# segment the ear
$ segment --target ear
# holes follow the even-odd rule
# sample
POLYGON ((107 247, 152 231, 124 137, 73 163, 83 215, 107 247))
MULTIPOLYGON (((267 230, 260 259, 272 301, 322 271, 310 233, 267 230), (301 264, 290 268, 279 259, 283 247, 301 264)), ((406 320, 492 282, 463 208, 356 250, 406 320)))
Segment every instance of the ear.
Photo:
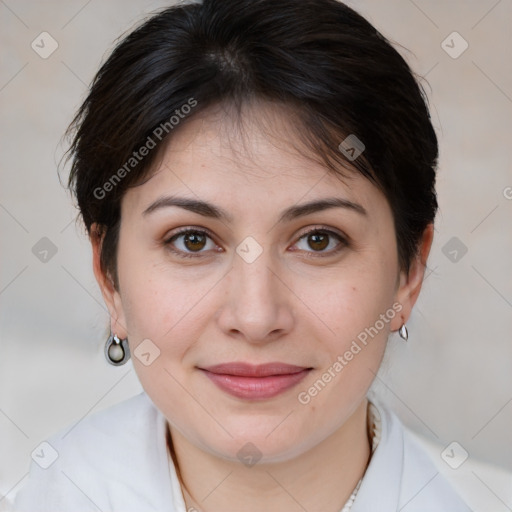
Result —
POLYGON ((93 254, 93 268, 94 274, 99 286, 104 300, 110 314, 111 332, 116 334, 119 338, 124 339, 128 336, 126 325, 125 317, 120 294, 115 287, 112 277, 106 274, 101 267, 100 258, 104 234, 98 225, 95 222, 91 227, 90 238, 93 254))
POLYGON ((405 323, 408 321, 414 305, 419 295, 423 282, 428 257, 432 244, 434 233, 434 226, 431 222, 425 229, 423 233, 418 252, 411 264, 408 274, 403 269, 400 273, 398 287, 395 296, 395 301, 402 305, 402 309, 398 315, 394 317, 391 323, 391 330, 396 331, 405 323))

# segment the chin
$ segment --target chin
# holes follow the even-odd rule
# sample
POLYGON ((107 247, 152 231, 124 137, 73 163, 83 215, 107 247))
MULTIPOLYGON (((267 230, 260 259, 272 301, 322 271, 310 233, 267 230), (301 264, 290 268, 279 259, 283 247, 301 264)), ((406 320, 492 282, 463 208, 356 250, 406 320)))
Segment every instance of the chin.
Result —
POLYGON ((305 431, 299 428, 288 427, 280 432, 279 422, 272 418, 272 422, 259 422, 258 418, 254 418, 257 425, 248 422, 224 425, 233 437, 228 438, 227 434, 212 436, 212 432, 205 433, 201 443, 204 449, 219 457, 236 462, 238 461, 248 465, 256 460, 259 464, 283 462, 294 458, 321 441, 318 434, 305 431), (249 460, 247 464, 244 459, 249 460))

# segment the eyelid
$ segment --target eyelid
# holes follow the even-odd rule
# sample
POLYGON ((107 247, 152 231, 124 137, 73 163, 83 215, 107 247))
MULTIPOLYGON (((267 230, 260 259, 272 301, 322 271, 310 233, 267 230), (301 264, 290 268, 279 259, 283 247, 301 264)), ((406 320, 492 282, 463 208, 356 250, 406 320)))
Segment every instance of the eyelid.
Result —
POLYGON ((203 233, 209 236, 213 241, 216 237, 209 229, 202 227, 196 227, 192 225, 181 228, 178 228, 178 230, 169 235, 164 236, 164 241, 166 243, 181 234, 185 234, 191 232, 196 232, 203 233))
POLYGON ((327 226, 319 225, 314 225, 316 226, 306 228, 299 236, 298 234, 298 239, 300 239, 312 232, 325 232, 329 234, 333 234, 348 243, 349 238, 343 233, 338 231, 333 228, 327 226))

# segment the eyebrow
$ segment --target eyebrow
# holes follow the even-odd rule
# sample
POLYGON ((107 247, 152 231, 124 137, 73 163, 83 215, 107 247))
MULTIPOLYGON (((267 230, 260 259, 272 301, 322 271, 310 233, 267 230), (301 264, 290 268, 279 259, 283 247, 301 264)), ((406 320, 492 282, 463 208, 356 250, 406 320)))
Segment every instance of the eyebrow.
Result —
MULTIPOLYGON (((160 209, 169 207, 176 206, 200 215, 220 220, 233 221, 233 216, 223 209, 205 201, 173 196, 163 196, 156 200, 143 211, 143 216, 146 216, 160 209)), ((317 212, 333 208, 343 208, 357 213, 364 216, 368 216, 366 209, 359 204, 343 198, 331 197, 290 207, 283 211, 279 218, 278 223, 288 221, 317 212)))

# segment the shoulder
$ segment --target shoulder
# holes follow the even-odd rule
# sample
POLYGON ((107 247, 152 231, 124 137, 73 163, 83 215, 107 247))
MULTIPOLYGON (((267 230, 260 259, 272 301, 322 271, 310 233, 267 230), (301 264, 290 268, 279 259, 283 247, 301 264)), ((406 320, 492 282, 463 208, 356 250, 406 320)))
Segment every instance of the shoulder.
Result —
POLYGON ((402 423, 395 413, 382 403, 375 401, 374 403, 383 416, 388 425, 388 430, 396 432, 395 439, 401 439, 403 450, 403 455, 401 473, 401 481, 398 506, 404 512, 431 512, 431 510, 453 512, 472 512, 469 507, 456 492, 448 480, 439 471, 431 458, 411 433, 402 423))
POLYGON ((393 411, 375 397, 371 393, 368 397, 375 413, 380 420, 380 440, 372 456, 353 506, 352 512, 395 512, 399 510, 406 512, 470 512, 472 511, 456 493, 446 479, 441 475, 428 455, 407 430, 393 411))
POLYGON ((165 443, 165 420, 146 394, 142 393, 109 408, 86 417, 63 429, 38 446, 33 454, 28 480, 15 499, 15 511, 37 512, 72 509, 76 512, 94 510, 136 510, 141 504, 137 496, 154 496, 155 504, 143 503, 143 510, 158 510, 160 499, 170 499, 161 495, 167 490, 169 494, 167 454, 165 443), (137 493, 133 488, 137 482, 137 493))
POLYGON ((45 446, 56 451, 55 467, 62 470, 80 465, 96 466, 100 457, 103 464, 118 466, 120 462, 127 453, 125 448, 133 444, 134 435, 138 438, 140 443, 147 442, 147 431, 155 429, 159 418, 158 412, 145 393, 141 393, 120 403, 81 419, 57 432, 46 441, 45 446), (113 458, 109 457, 110 453, 117 456, 113 458))

